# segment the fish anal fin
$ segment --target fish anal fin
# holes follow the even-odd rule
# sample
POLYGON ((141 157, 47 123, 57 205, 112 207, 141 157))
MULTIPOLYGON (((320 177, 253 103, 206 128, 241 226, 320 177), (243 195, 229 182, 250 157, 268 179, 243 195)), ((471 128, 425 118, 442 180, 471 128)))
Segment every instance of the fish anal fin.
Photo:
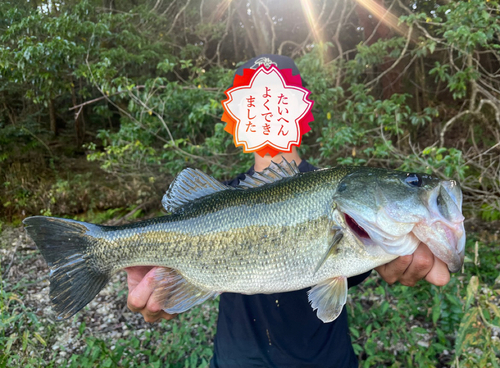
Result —
POLYGON ((344 305, 346 304, 348 290, 347 277, 343 276, 339 276, 322 282, 313 287, 308 293, 309 300, 314 311, 317 310, 317 317, 326 323, 334 321, 340 314, 344 305))
POLYGON ((160 304, 161 308, 170 314, 175 314, 184 312, 197 305, 202 303, 208 299, 217 297, 220 293, 199 288, 188 281, 177 271, 171 268, 159 267, 155 273, 155 290, 153 294, 153 299, 160 304))
POLYGON ((331 229, 332 234, 329 246, 327 250, 323 256, 318 263, 314 271, 314 275, 316 273, 325 262, 328 258, 329 256, 334 255, 338 244, 342 239, 344 234, 343 233, 342 228, 339 226, 333 226, 331 229))

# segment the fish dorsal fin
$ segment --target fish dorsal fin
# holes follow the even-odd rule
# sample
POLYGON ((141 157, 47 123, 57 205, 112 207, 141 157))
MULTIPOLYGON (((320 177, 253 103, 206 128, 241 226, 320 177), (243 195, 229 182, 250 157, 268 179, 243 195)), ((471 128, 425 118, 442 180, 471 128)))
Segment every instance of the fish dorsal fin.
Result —
POLYGON ((208 290, 204 290, 190 283, 177 271, 171 268, 159 267, 155 273, 155 281, 153 297, 160 305, 163 310, 170 314, 176 314, 184 312, 197 305, 202 303, 208 299, 217 297, 220 293, 208 290))
POLYGON ((267 168, 260 172, 256 172, 251 175, 246 175, 245 180, 241 181, 238 187, 246 189, 258 187, 267 184, 279 181, 285 178, 292 177, 300 172, 297 165, 296 166, 295 160, 289 163, 284 157, 282 161, 279 165, 273 161, 271 163, 267 168))
POLYGON ((317 317, 326 323, 331 322, 337 318, 342 311, 342 309, 346 302, 348 289, 347 277, 343 276, 339 276, 322 282, 313 287, 307 294, 313 310, 317 310, 317 317))
POLYGON ((234 188, 225 185, 208 175, 197 169, 187 168, 177 175, 177 176, 171 184, 162 200, 162 204, 167 212, 173 212, 184 205, 194 200, 207 196, 216 192, 234 188))

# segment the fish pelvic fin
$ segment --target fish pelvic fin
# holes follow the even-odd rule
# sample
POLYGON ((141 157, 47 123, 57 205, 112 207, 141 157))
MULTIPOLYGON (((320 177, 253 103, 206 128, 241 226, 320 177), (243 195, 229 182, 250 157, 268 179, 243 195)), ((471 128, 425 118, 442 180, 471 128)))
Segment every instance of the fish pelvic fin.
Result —
POLYGON ((225 185, 208 175, 197 169, 187 168, 180 172, 169 187, 162 200, 162 204, 167 212, 173 212, 190 202, 195 200, 220 191, 229 190, 234 190, 234 188, 225 185))
POLYGON ((50 298, 58 320, 64 320, 70 318, 90 302, 109 281, 110 274, 100 272, 93 265, 92 258, 89 253, 89 247, 96 243, 96 238, 91 234, 100 231, 100 226, 72 220, 39 216, 26 218, 23 222, 26 226, 26 231, 35 243, 50 268, 50 298))
POLYGON ((163 310, 170 314, 176 314, 184 312, 195 306, 204 302, 209 299, 217 297, 220 293, 215 291, 205 290, 194 285, 188 281, 177 271, 170 268, 161 267, 156 270, 155 279, 156 281, 153 296, 154 300, 158 302, 163 310))
POLYGON ((339 276, 322 282, 313 287, 308 293, 309 300, 314 311, 317 310, 317 317, 326 323, 334 321, 341 313, 347 299, 348 288, 347 277, 343 276, 339 276))

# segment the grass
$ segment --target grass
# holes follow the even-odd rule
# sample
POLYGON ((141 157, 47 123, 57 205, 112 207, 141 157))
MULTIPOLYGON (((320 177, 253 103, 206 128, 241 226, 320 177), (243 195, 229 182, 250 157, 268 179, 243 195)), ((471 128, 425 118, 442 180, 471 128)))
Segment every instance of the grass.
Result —
MULTIPOLYGON (((126 307, 125 274, 118 274, 89 306, 68 321, 55 322, 48 298, 48 280, 40 275, 46 274, 46 266, 36 250, 25 246, 21 231, 10 244, 3 242, 0 248, 0 367, 207 367, 211 357, 217 314, 217 301, 208 302, 172 320, 148 325, 136 314, 130 313, 126 307)), ((499 276, 500 246, 498 242, 484 243, 469 234, 464 272, 454 274, 449 285, 439 288, 422 281, 415 288, 398 285, 389 286, 378 278, 375 274, 358 287, 351 289, 347 306, 350 317, 350 329, 354 347, 363 367, 498 367, 500 355, 500 280, 499 276)))
POLYGON ((477 257, 466 257, 463 272, 454 274, 450 282, 444 287, 437 287, 421 280, 414 288, 398 285, 389 286, 377 277, 372 277, 362 284, 350 291, 350 301, 348 305, 350 316, 350 328, 355 350, 360 355, 360 367, 498 367, 500 355, 500 314, 497 306, 500 305, 500 287, 499 268, 500 246, 497 242, 490 244, 482 243, 469 234, 466 251, 474 251, 477 244, 477 257))

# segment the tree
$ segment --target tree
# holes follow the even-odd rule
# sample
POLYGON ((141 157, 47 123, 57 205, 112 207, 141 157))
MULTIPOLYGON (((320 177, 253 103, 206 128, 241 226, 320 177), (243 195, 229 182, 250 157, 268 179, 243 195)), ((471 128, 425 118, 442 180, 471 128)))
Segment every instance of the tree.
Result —
POLYGON ((499 150, 498 66, 499 2, 474 0, 466 2, 393 0, 347 1, 254 0, 250 1, 190 0, 120 1, 70 0, 63 3, 47 2, 26 2, 16 7, 10 2, 1 4, 0 75, 3 83, 0 98, 0 154, 6 164, 23 154, 18 142, 28 143, 49 153, 52 142, 63 139, 46 134, 72 131, 77 149, 85 142, 90 159, 99 161, 104 168, 118 177, 138 176, 153 177, 165 171, 173 174, 188 165, 202 168, 220 176, 229 176, 245 167, 249 158, 232 147, 231 137, 222 131, 220 102, 238 63, 263 52, 285 54, 295 58, 315 102, 313 130, 305 137, 302 150, 320 165, 365 163, 422 170, 460 179, 470 202, 487 218, 500 217, 499 150))

